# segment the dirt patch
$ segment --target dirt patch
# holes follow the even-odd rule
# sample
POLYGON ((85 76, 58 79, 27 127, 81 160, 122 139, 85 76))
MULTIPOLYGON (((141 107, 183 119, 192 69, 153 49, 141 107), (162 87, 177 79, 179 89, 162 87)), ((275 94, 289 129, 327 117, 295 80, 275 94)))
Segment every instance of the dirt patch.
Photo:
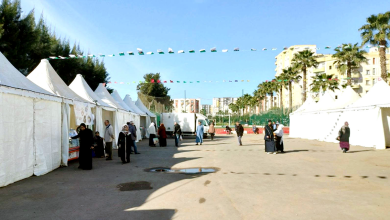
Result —
POLYGON ((122 183, 117 186, 117 189, 118 187, 120 191, 130 191, 145 190, 149 190, 154 188, 152 187, 150 182, 142 181, 137 181, 139 182, 134 182, 122 183))

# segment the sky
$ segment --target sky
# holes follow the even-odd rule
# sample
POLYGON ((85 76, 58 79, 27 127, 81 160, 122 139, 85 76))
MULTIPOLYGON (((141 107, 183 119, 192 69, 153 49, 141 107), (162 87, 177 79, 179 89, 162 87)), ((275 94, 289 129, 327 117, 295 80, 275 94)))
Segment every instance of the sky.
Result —
POLYGON ((201 104, 212 104, 212 97, 240 97, 243 92, 252 94, 259 83, 273 79, 275 74, 275 56, 282 51, 282 48, 294 45, 316 45, 321 49, 316 53, 332 53, 332 51, 322 49, 326 46, 335 47, 343 43, 361 43, 359 28, 366 23, 366 18, 372 14, 382 13, 389 9, 390 3, 385 1, 337 0, 277 0, 273 1, 201 0, 130 0, 99 0, 21 0, 24 14, 33 9, 37 19, 43 14, 46 21, 59 36, 80 44, 83 51, 93 54, 116 54, 115 57, 105 57, 104 62, 112 82, 130 82, 130 84, 110 84, 111 88, 116 89, 123 98, 128 93, 135 101, 137 96, 136 85, 132 81, 141 81, 146 73, 161 73, 162 80, 187 81, 187 84, 170 83, 166 84, 172 98, 184 98, 184 91, 187 98, 201 98, 201 104), (119 57, 118 52, 136 51, 140 47, 145 53, 144 57, 139 55, 119 57), (217 53, 209 52, 212 47, 217 47, 217 53), (172 48, 175 54, 167 54, 168 48, 172 48), (163 49, 164 55, 157 54, 157 49, 163 49), (240 47, 240 52, 232 52, 235 47, 240 47), (188 84, 189 81, 201 81, 201 83, 188 84), (187 52, 192 49, 196 50, 195 55, 187 52), (199 53, 199 49, 206 49, 207 53, 199 53), (185 50, 186 54, 178 54, 178 50, 185 50), (223 83, 222 80, 232 80, 232 83, 223 83), (229 49, 228 53, 222 53, 221 49, 229 49), (251 52, 250 48, 256 48, 257 52, 251 52), (146 55, 150 50, 155 55, 146 55), (263 52, 261 48, 269 48, 263 52), (233 81, 239 79, 239 84, 233 81), (270 49, 277 48, 276 52, 270 49))

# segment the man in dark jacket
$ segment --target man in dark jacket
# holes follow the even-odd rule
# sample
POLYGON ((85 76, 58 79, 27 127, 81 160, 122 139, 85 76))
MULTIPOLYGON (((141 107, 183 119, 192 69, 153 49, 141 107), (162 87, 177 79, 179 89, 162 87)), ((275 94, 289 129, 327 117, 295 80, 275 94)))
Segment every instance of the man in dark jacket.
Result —
POLYGON ((174 130, 173 135, 175 139, 175 146, 178 147, 179 145, 179 139, 181 134, 181 130, 180 126, 176 121, 174 124, 174 130))
POLYGON ((133 144, 134 151, 130 151, 133 152, 136 154, 140 154, 137 149, 136 143, 137 137, 137 132, 136 134, 137 129, 133 121, 131 121, 127 123, 129 128, 129 132, 131 133, 131 136, 133 144))
POLYGON ((244 129, 242 125, 240 124, 238 123, 240 122, 236 122, 236 124, 235 128, 238 139, 238 142, 241 147, 242 145, 242 141, 241 141, 244 131, 244 129))

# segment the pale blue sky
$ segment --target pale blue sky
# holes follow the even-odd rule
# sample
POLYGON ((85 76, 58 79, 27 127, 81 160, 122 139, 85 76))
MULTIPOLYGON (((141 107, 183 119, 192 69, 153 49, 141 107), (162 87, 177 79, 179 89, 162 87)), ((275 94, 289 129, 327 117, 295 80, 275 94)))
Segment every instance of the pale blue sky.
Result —
MULTIPOLYGON (((297 1, 281 0, 277 1, 195 0, 130 0, 100 0, 21 0, 24 13, 34 8, 37 18, 43 12, 45 18, 59 36, 68 38, 72 42, 80 42, 84 51, 94 54, 117 54, 117 57, 106 57, 104 61, 112 81, 129 82, 142 80, 145 73, 161 73, 163 80, 201 81, 201 84, 168 84, 172 98, 183 98, 185 89, 189 98, 201 98, 202 104, 212 104, 212 97, 239 97, 244 89, 244 93, 252 93, 260 82, 272 79, 275 73, 275 57, 283 47, 300 44, 315 44, 322 49, 326 46, 336 46, 342 43, 352 43, 361 42, 358 30, 365 22, 366 17, 372 14, 382 13, 389 9, 390 3, 386 1, 332 0, 301 0, 297 1), (145 52, 152 51, 154 55, 118 57, 119 52, 135 51, 141 47, 145 52), (250 83, 222 83, 222 80, 250 80, 250 83), (166 51, 165 55, 156 54, 158 48, 166 51), (210 53, 211 47, 217 47, 218 53, 210 53), (175 54, 166 54, 169 47, 174 50, 175 54), (196 54, 187 54, 190 49, 196 50, 196 54), (199 54, 199 49, 207 49, 206 53, 199 54), (239 47, 241 52, 233 52, 234 47, 239 47), (221 49, 229 49, 229 53, 221 53, 221 49), (178 50, 185 50, 186 54, 177 54, 178 50), (258 52, 249 52, 250 48, 256 48, 258 52), (274 47, 279 49, 276 51, 270 51, 274 47), (205 79, 214 83, 204 83, 205 79), (260 51, 267 47, 269 51, 260 51)), ((112 88, 117 89, 122 97, 129 93, 136 100, 136 84, 126 85, 111 85, 112 88)), ((330 50, 321 50, 317 53, 330 53, 330 50)))

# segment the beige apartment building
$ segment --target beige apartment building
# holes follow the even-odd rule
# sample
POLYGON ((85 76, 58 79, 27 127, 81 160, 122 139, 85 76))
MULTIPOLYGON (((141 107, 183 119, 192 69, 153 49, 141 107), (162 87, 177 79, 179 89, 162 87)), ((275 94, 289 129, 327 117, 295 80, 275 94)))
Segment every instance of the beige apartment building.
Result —
MULTIPOLYGON (((276 56, 276 63, 275 76, 280 75, 284 69, 291 66, 291 60, 296 52, 300 51, 306 48, 312 50, 315 54, 319 63, 319 67, 308 69, 307 76, 307 93, 314 98, 318 98, 318 94, 312 93, 310 91, 310 84, 313 82, 311 78, 317 74, 325 73, 328 75, 332 75, 340 80, 340 86, 347 83, 347 79, 346 72, 342 73, 339 72, 336 65, 334 64, 335 60, 332 56, 332 54, 323 54, 318 52, 316 45, 296 45, 288 48, 276 56)), ((380 61, 378 48, 372 46, 367 53, 367 63, 362 63, 360 67, 353 72, 352 77, 352 87, 356 92, 362 96, 364 96, 377 81, 380 76, 380 61)), ((297 83, 293 82, 292 87, 292 104, 293 108, 302 105, 303 84, 303 80, 301 80, 297 83)), ((279 99, 282 98, 283 105, 285 107, 289 107, 289 91, 284 88, 282 97, 281 98, 279 93, 276 94, 277 100, 276 105, 279 106, 279 99)), ((386 53, 387 59, 386 63, 388 72, 390 70, 390 65, 388 60, 390 59, 390 52, 387 48, 386 53)), ((327 50, 321 48, 320 52, 326 52, 327 50)))

